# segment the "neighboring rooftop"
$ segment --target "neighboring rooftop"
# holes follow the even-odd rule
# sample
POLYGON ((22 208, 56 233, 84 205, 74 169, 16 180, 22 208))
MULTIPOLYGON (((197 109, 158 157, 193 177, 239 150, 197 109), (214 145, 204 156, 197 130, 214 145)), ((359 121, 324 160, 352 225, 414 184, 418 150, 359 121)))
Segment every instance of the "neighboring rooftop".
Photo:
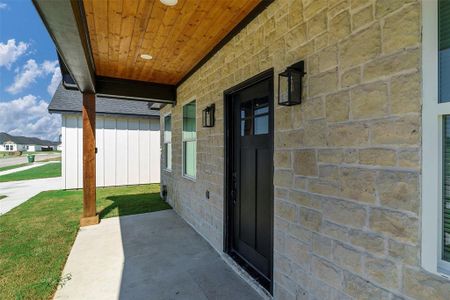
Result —
MULTIPOLYGON (((145 117, 152 117, 159 118, 159 104, 155 104, 151 102, 125 99, 113 98, 98 96, 96 98, 96 113, 101 114, 123 115, 127 115, 145 117), (153 106, 157 109, 152 109, 153 106)), ((49 113, 65 113, 70 112, 81 113, 82 109, 82 94, 77 90, 71 90, 67 89, 61 84, 60 84, 53 97, 51 102, 48 107, 49 113)))
POLYGON ((2 144, 6 142, 11 141, 17 144, 26 145, 32 145, 51 146, 55 146, 61 143, 55 142, 46 140, 42 140, 38 138, 34 137, 17 136, 13 136, 4 132, 0 132, 0 144, 2 144))

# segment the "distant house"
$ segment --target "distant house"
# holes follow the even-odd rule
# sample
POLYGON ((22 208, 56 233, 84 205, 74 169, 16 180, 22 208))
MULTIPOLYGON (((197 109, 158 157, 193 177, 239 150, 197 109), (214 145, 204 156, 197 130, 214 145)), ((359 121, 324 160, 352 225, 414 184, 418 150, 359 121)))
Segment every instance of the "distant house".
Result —
POLYGON ((27 151, 31 152, 42 151, 48 151, 55 150, 58 143, 33 137, 17 136, 13 136, 4 132, 0 132, 0 152, 6 152, 27 151))
MULTIPOLYGON (((152 103, 141 101, 134 101, 96 96, 96 145, 97 149, 96 166, 96 185, 100 187, 105 186, 112 186, 154 183, 160 183, 160 131, 159 110, 152 109, 152 103)), ((64 185, 66 189, 81 188, 83 180, 82 163, 83 154, 82 149, 82 120, 81 116, 82 102, 82 94, 76 90, 69 90, 60 85, 54 95, 48 109, 50 113, 58 113, 62 115, 61 145, 57 147, 62 150, 62 175, 64 179, 64 185)))

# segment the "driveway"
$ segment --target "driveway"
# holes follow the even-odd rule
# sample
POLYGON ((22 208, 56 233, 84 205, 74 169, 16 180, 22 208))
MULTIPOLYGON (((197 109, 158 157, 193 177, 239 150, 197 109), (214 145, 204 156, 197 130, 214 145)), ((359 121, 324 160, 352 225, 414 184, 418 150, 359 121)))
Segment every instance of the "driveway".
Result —
POLYGON ((30 199, 30 198, 43 191, 54 190, 58 190, 63 188, 62 177, 58 177, 54 178, 49 178, 29 180, 8 182, 0 183, 0 195, 6 195, 7 197, 3 199, 0 199, 0 215, 5 213, 17 206, 30 199))
POLYGON ((64 284, 56 292, 55 299, 175 299, 193 299, 197 300, 208 299, 264 299, 232 269, 210 245, 171 209, 151 213, 105 219, 98 225, 81 228, 69 256, 62 275, 64 284))
MULTIPOLYGON (((27 163, 27 157, 28 156, 24 155, 23 156, 7 158, 1 158, 0 161, 0 167, 4 167, 9 166, 20 164, 27 163)), ((53 159, 61 157, 60 153, 41 153, 35 155, 35 161, 40 161, 49 159, 53 159)))

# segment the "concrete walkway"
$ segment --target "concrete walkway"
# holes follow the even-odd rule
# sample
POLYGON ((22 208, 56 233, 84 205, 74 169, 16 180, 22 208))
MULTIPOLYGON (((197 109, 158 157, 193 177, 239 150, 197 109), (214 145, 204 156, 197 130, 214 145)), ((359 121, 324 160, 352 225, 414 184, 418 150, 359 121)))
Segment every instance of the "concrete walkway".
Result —
POLYGON ((79 232, 62 274, 65 284, 56 291, 55 299, 165 299, 193 299, 197 300, 208 299, 262 299, 262 297, 225 263, 214 249, 183 220, 171 210, 138 215, 103 219, 99 225, 82 228, 79 232))
POLYGON ((0 216, 8 211, 30 199, 30 198, 43 191, 54 190, 58 190, 63 188, 63 183, 61 177, 57 177, 55 178, 49 178, 29 180, 9 182, 0 183, 0 195, 6 195, 7 197, 0 200, 0 216))
POLYGON ((4 171, 0 171, 0 176, 1 176, 13 173, 30 169, 40 166, 50 163, 54 163, 59 161, 50 161, 48 162, 44 162, 40 163, 38 162, 34 163, 31 165, 21 167, 8 170, 4 171))

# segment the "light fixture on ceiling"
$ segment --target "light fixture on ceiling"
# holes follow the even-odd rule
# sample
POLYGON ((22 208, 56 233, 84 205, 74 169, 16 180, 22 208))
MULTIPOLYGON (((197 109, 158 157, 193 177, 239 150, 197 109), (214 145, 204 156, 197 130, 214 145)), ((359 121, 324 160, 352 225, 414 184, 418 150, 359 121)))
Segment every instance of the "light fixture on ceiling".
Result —
POLYGON ((145 60, 151 60, 153 57, 149 54, 141 54, 140 57, 145 60))
POLYGON ((160 0, 161 3, 168 6, 175 6, 178 2, 178 0, 160 0))

